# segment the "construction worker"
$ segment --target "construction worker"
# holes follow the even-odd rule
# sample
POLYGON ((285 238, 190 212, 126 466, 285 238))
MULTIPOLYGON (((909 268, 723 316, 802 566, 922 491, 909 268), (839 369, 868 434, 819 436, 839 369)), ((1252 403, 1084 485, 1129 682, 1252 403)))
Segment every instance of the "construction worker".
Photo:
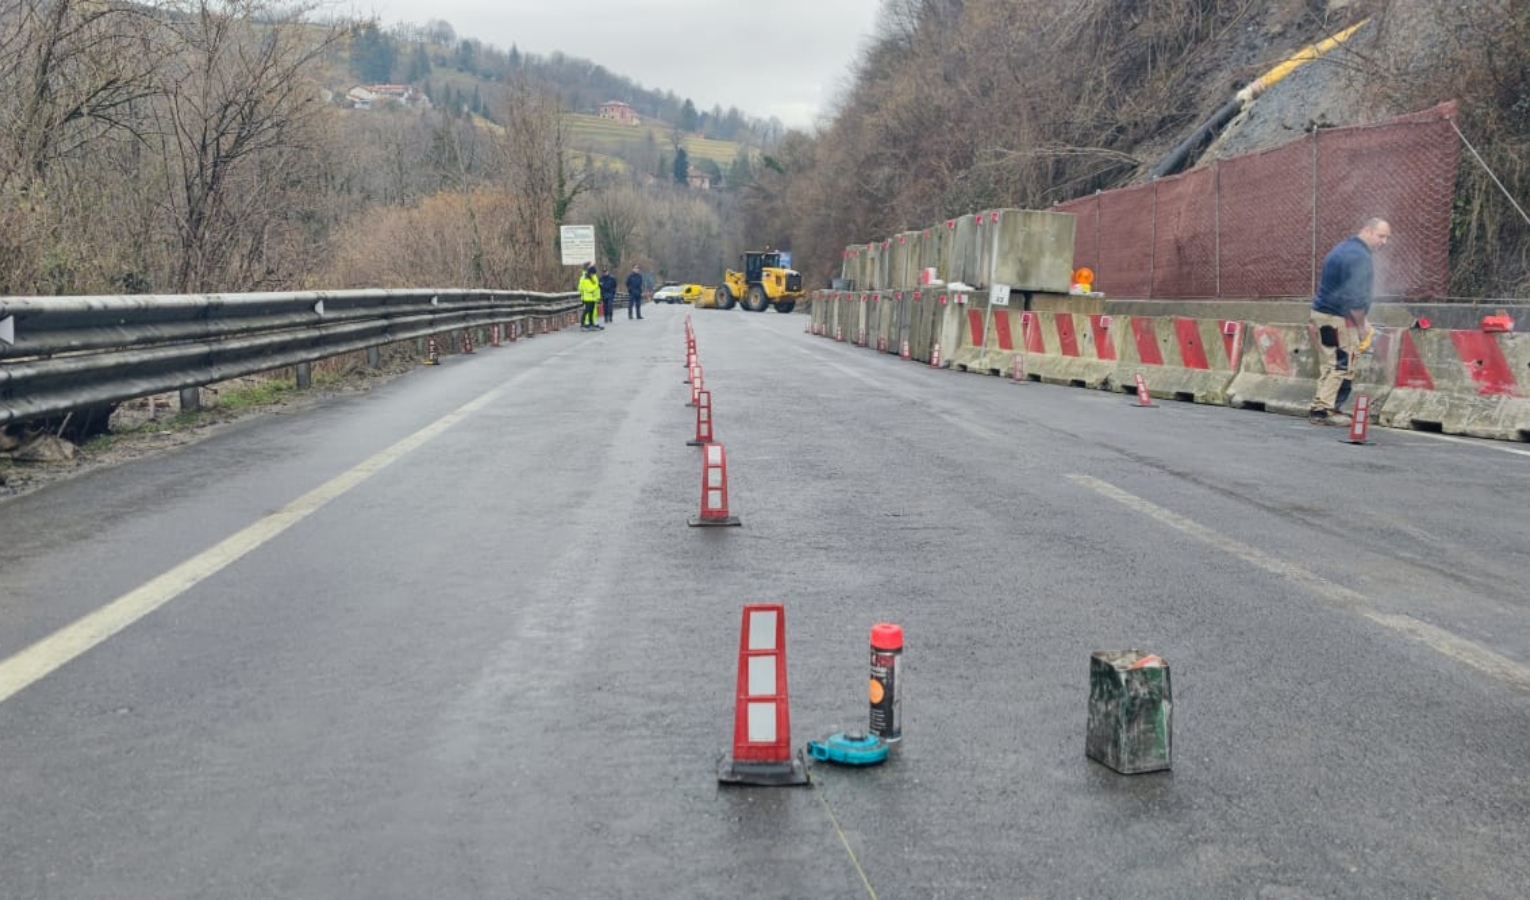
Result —
POLYGON ((581 324, 581 330, 603 330, 603 326, 597 323, 597 309, 601 295, 601 290, 595 265, 592 261, 585 267, 583 275, 579 282, 579 288, 580 298, 583 305, 583 316, 581 324))
POLYGON ((1324 259, 1319 287, 1312 304, 1310 319, 1318 331, 1321 368, 1314 396, 1309 407, 1309 420, 1312 424, 1347 426, 1353 419, 1338 409, 1348 396, 1359 354, 1369 348, 1374 332, 1367 319, 1374 291, 1373 252, 1385 246, 1391 235, 1390 223, 1380 218, 1371 218, 1365 222, 1357 234, 1336 245, 1324 259))

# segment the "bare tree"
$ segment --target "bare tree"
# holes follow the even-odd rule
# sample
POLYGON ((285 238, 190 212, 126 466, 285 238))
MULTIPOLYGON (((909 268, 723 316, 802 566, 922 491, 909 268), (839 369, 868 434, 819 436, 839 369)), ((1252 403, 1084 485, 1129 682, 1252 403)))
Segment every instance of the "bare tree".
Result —
POLYGON ((588 202, 582 205, 585 215, 594 227, 599 254, 609 266, 618 266, 635 251, 635 239, 638 235, 643 219, 643 202, 630 188, 612 188, 588 195, 588 202))
POLYGON ((137 127, 130 105, 155 92, 151 76, 160 58, 150 39, 158 24, 146 9, 134 6, 65 0, 0 0, 0 83, 6 86, 0 93, 0 190, 42 177, 51 162, 81 148, 112 129, 137 127))
POLYGON ((170 284, 177 292, 255 286, 274 276, 271 240, 293 210, 282 203, 303 196, 306 161, 314 150, 317 119, 323 114, 309 70, 343 34, 338 28, 304 24, 301 9, 273 10, 261 0, 189 0, 187 7, 169 20, 175 63, 160 71, 161 92, 155 107, 164 204, 179 243, 170 284))
POLYGON ((500 137, 500 175, 517 201, 514 212, 516 243, 526 251, 525 273, 543 288, 566 287, 557 250, 558 233, 576 199, 590 188, 589 171, 574 171, 568 161, 568 145, 561 104, 556 96, 519 76, 508 87, 503 103, 504 126, 500 137))

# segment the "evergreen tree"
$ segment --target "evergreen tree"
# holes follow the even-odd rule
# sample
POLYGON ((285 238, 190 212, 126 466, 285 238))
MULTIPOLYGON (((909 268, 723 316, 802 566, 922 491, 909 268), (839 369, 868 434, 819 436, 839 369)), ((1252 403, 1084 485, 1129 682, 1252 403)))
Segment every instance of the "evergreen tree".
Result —
POLYGON ((678 125, 681 130, 687 132, 695 132, 698 124, 698 114, 696 108, 688 97, 682 105, 679 115, 678 125))
POLYGON ((673 176, 676 183, 682 185, 687 185, 690 165, 687 152, 684 147, 679 147, 676 152, 676 156, 673 167, 673 176))
POLYGON ((413 46, 409 62, 405 71, 405 82, 412 84, 419 84, 431 74, 431 65, 429 55, 424 44, 417 41, 413 46))
POLYGON ((392 39, 378 30, 376 22, 366 22, 356 27, 352 33, 350 67, 353 74, 364 83, 371 84, 389 83, 391 79, 395 53, 392 39))

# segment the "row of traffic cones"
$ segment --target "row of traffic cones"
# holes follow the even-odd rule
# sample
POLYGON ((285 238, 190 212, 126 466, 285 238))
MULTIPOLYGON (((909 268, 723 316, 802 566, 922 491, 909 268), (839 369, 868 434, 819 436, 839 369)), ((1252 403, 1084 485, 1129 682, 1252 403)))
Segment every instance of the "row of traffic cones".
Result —
MULTIPOLYGON (((520 321, 513 321, 505 325, 496 322, 490 326, 489 336, 490 346, 501 347, 505 341, 514 342, 523 337, 530 338, 539 333, 545 335, 574 325, 577 321, 575 313, 568 313, 554 316, 537 317, 529 326, 520 321)), ((441 363, 441 347, 435 335, 427 337, 425 356, 421 364, 435 366, 441 363)), ((469 328, 462 331, 459 344, 459 352, 464 355, 474 354, 473 330, 469 328)))
POLYGON ((694 329, 689 314, 685 320, 687 383, 690 387, 690 400, 687 405, 696 409, 695 436, 686 444, 703 448, 703 464, 700 513, 687 521, 693 527, 741 525, 741 520, 729 513, 726 453, 725 446, 715 441, 713 429, 711 392, 705 389, 703 371, 698 359, 694 329))

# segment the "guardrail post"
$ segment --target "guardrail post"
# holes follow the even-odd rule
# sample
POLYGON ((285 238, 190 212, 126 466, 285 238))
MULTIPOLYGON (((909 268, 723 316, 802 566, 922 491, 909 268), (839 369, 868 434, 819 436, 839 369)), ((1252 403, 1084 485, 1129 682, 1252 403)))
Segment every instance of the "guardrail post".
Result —
POLYGON ((189 412, 201 409, 199 386, 190 388, 184 388, 179 391, 179 407, 182 412, 189 412))
POLYGON ((311 364, 307 362, 302 362, 295 365, 296 373, 296 387, 300 390, 308 390, 311 386, 311 364))

